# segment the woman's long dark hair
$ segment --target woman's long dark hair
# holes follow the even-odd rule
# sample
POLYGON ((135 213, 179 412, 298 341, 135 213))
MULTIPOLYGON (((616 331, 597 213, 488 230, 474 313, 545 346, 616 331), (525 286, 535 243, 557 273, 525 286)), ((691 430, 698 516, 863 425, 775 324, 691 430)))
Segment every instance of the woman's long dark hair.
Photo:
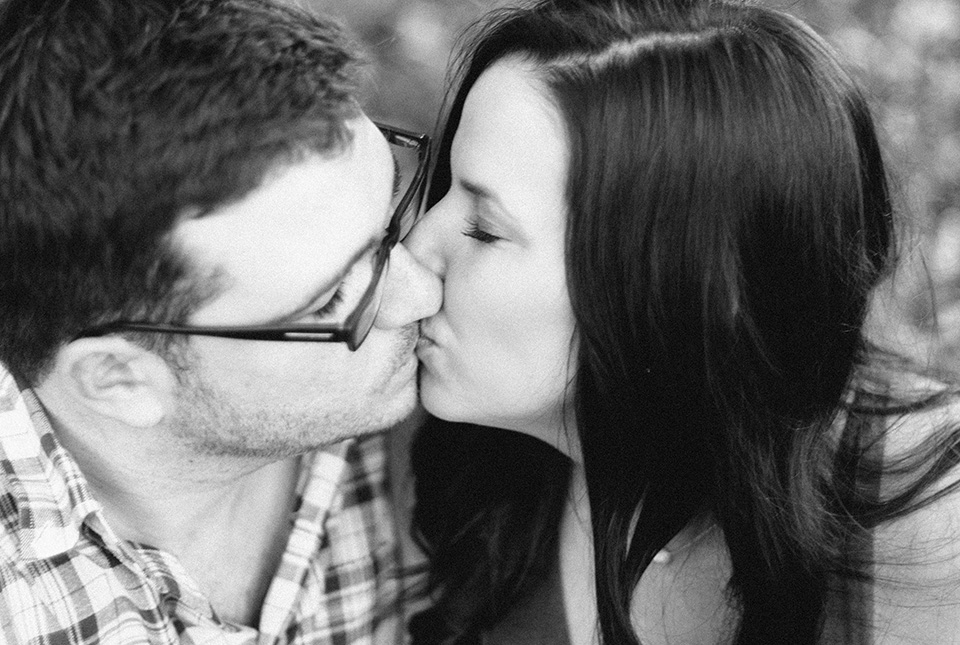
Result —
MULTIPOLYGON (((497 11, 467 48, 440 142, 430 201, 437 202, 450 186, 450 149, 467 93, 484 70, 508 56, 527 62, 564 117, 571 155, 567 192, 567 280, 580 342, 573 399, 591 510, 600 632, 607 645, 640 643, 630 621, 631 595, 656 552, 695 518, 706 514, 722 529, 732 564, 729 592, 741 615, 736 644, 816 643, 833 574, 857 572, 842 559, 862 516, 884 517, 855 480, 837 475, 870 466, 863 437, 840 439, 838 416, 878 407, 854 392, 867 349, 861 333, 873 289, 889 270, 894 254, 894 226, 887 178, 870 111, 861 93, 826 44, 799 20, 770 8, 724 0, 545 0, 527 8, 497 11)), ((416 624, 424 642, 462 642, 501 619, 556 554, 556 537, 569 475, 569 463, 522 435, 431 420, 413 446, 417 492, 414 532, 431 559, 430 588, 439 600, 416 624)), ((952 452, 936 468, 957 461, 952 452)))

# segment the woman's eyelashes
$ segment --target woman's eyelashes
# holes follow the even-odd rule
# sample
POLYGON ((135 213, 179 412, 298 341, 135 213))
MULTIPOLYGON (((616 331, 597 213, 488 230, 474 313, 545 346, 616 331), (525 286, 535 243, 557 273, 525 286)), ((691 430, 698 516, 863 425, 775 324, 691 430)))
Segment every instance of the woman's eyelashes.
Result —
POLYGON ((490 244, 501 239, 503 239, 480 228, 480 223, 475 220, 467 223, 468 225, 466 229, 462 231, 463 235, 474 239, 485 244, 490 244))
POLYGON ((466 193, 468 201, 468 208, 464 215, 466 227, 461 234, 474 239, 483 244, 491 244, 504 238, 491 232, 487 219, 485 215, 490 208, 489 199, 484 189, 474 186, 471 182, 461 181, 463 188, 466 193))

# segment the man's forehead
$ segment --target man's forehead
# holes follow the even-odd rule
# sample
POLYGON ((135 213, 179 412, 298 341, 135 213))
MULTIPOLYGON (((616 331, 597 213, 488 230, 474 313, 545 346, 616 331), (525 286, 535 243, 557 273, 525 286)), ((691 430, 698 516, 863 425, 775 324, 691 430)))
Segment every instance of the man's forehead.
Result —
POLYGON ((385 140, 373 124, 364 118, 351 124, 353 134, 348 145, 337 156, 311 154, 273 172, 263 184, 238 201, 201 218, 185 221, 175 231, 175 238, 195 261, 222 271, 228 288, 203 310, 218 318, 230 310, 239 315, 247 302, 258 320, 270 319, 299 304, 305 295, 338 278, 375 239, 379 239, 388 221, 394 177, 394 161, 385 140))

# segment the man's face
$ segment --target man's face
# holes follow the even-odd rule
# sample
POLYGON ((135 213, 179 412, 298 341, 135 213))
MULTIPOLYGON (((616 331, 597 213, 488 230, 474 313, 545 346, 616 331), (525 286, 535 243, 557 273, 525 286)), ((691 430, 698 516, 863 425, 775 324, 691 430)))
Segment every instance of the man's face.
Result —
MULTIPOLYGON (((355 306, 371 278, 371 263, 365 259, 374 253, 389 221, 395 166, 386 141, 371 120, 361 116, 348 124, 354 136, 345 150, 337 155, 311 155, 279 169, 244 198, 203 217, 186 220, 174 231, 175 239, 197 263, 199 272, 216 271, 225 285, 220 294, 197 311, 188 322, 194 325, 248 325, 342 320, 355 306)), ((294 454, 342 439, 388 427, 408 414, 415 405, 417 361, 413 351, 417 338, 416 320, 431 312, 412 309, 404 316, 391 315, 389 325, 379 320, 357 352, 350 352, 344 343, 275 342, 191 337, 188 371, 181 376, 174 431, 207 453, 276 457, 294 454)), ((416 281, 405 275, 411 301, 439 287, 429 283, 428 272, 414 270, 416 281)), ((411 273, 410 258, 400 246, 393 253, 390 272, 411 273)))

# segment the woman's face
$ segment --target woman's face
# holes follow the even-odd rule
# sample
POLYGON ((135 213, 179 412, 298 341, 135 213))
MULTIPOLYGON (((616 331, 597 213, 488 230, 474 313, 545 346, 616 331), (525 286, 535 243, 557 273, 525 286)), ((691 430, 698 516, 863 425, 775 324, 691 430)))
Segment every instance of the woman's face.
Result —
POLYGON ((448 193, 422 218, 405 245, 444 280, 444 303, 438 314, 422 322, 422 339, 419 345, 421 399, 427 410, 440 418, 523 431, 543 439, 569 453, 561 427, 565 389, 574 372, 573 347, 575 325, 565 279, 564 243, 566 210, 565 188, 569 154, 562 119, 537 78, 517 59, 498 62, 482 74, 468 94, 451 150, 452 183, 448 193))

